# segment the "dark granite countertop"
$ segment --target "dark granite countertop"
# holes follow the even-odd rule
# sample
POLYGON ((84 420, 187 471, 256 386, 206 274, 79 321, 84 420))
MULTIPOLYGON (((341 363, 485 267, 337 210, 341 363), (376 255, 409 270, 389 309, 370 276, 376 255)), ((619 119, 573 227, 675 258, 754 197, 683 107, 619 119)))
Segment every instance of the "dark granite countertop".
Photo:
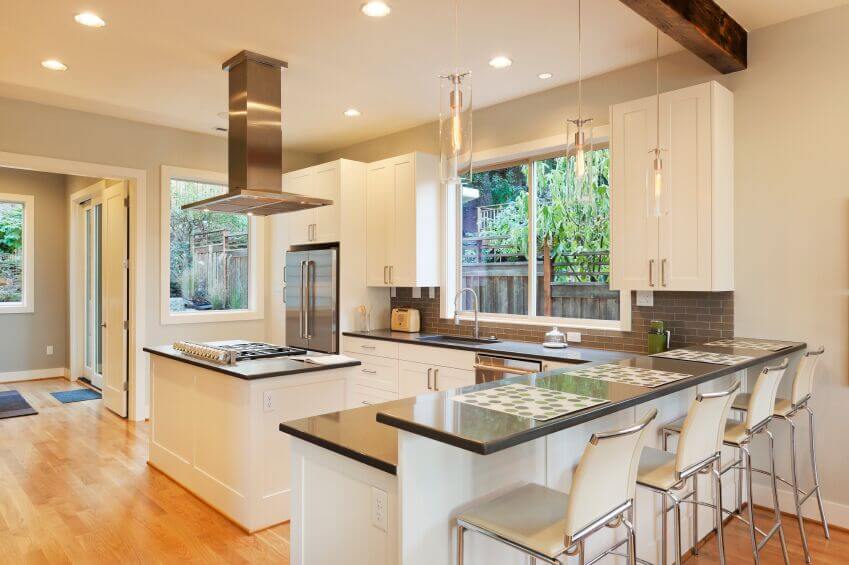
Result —
POLYGON ((279 427, 281 431, 393 474, 397 466, 397 429, 401 429, 480 454, 490 454, 606 415, 633 406, 751 367, 777 362, 784 357, 804 349, 807 344, 796 342, 786 342, 788 347, 778 352, 722 347, 688 346, 689 349, 750 356, 752 360, 732 366, 683 361, 640 355, 595 362, 606 363, 684 373, 694 376, 654 388, 650 388, 574 376, 569 374, 589 365, 566 367, 542 373, 402 399, 371 406, 281 423, 279 427), (608 403, 547 421, 538 421, 453 401, 452 396, 509 383, 519 383, 606 399, 608 403))
MULTIPOLYGON (((183 354, 169 345, 144 347, 143 351, 156 355, 187 363, 199 367, 225 374, 241 379, 250 380, 298 374, 361 365, 359 361, 353 359, 349 362, 332 365, 320 365, 283 357, 242 361, 234 365, 222 365, 209 362, 183 354)), ((229 344, 240 343, 239 339, 230 341, 212 342, 214 344, 229 344)))
POLYGON ((347 336, 366 338, 437 347, 442 347, 508 356, 509 355, 566 363, 574 363, 579 364, 595 362, 612 362, 631 357, 634 353, 597 349, 571 345, 567 348, 559 349, 547 348, 538 343, 507 341, 501 341, 493 343, 450 343, 426 341, 420 338, 436 334, 399 332, 386 329, 380 329, 367 332, 342 332, 347 336))

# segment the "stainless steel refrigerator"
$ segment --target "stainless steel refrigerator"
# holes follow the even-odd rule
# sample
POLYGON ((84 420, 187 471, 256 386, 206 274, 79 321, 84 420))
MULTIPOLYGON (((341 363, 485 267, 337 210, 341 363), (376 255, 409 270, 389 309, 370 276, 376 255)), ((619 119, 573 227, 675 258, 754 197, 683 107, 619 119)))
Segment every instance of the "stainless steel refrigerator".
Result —
POLYGON ((337 284, 338 248, 330 248, 287 251, 284 271, 285 293, 285 305, 286 345, 330 353, 338 353, 338 291, 337 284))

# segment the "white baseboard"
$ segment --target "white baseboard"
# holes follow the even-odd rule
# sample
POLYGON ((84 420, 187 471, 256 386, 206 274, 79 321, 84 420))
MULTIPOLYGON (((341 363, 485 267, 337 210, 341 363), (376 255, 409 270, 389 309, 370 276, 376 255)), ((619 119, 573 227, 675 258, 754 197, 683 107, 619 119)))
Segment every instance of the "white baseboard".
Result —
POLYGON ((20 371, 0 372, 0 383, 7 383, 42 379, 49 378, 63 377, 68 378, 69 372, 68 368, 51 368, 47 369, 41 369, 20 371))
MULTIPOLYGON (((829 524, 843 528, 849 528, 849 505, 842 504, 823 499, 826 518, 829 524)), ((772 508, 772 493, 769 486, 760 484, 753 485, 755 502, 757 505, 772 508)), ((782 511, 789 514, 796 515, 794 498, 791 491, 778 489, 779 503, 782 511)), ((820 517, 815 494, 802 505, 803 517, 820 522, 820 517)))

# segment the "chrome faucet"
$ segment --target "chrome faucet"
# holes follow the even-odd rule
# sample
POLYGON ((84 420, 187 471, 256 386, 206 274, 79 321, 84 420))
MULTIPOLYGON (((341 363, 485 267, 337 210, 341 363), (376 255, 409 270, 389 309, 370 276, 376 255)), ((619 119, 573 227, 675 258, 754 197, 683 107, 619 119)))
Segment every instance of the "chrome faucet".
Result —
POLYGON ((478 321, 479 307, 478 295, 474 289, 466 287, 461 289, 456 293, 454 301, 454 321, 455 325, 459 325, 460 323, 458 300, 465 292, 469 292, 474 299, 473 303, 474 309, 474 338, 479 340, 479 325, 478 321))

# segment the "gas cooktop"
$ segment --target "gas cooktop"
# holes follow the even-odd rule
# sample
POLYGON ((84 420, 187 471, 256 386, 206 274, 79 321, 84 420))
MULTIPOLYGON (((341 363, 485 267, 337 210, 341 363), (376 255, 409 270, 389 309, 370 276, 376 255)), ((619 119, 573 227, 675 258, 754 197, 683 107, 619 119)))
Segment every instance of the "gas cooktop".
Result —
POLYGON ((207 344, 182 341, 174 343, 173 348, 186 355, 219 364, 230 365, 243 361, 300 355, 307 353, 304 349, 285 346, 280 346, 258 342, 251 342, 231 344, 207 344))

